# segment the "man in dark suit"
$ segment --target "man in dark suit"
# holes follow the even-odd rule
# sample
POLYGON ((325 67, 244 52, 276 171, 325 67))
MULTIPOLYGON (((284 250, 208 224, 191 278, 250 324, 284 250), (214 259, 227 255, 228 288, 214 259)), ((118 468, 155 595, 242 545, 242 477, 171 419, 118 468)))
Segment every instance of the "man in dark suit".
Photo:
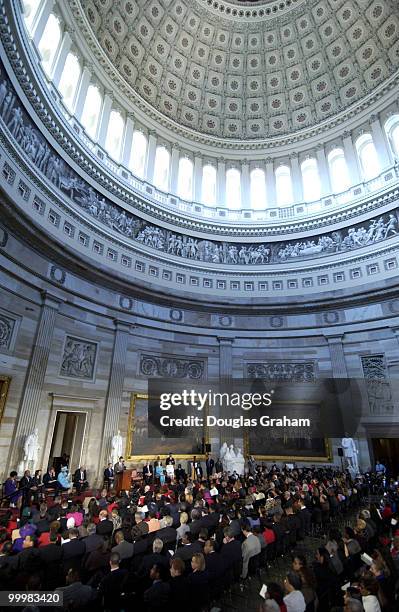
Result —
POLYGON ((171 579, 169 583, 170 587, 170 610, 186 610, 190 608, 190 600, 191 602, 189 586, 187 579, 184 575, 186 567, 183 560, 175 557, 171 560, 170 569, 171 579))
POLYGON ((154 564, 150 572, 150 577, 153 582, 151 587, 144 592, 144 602, 146 603, 148 612, 152 612, 164 610, 167 608, 170 592, 170 585, 165 581, 167 573, 164 567, 159 564, 154 564))
POLYGON ((210 457, 209 453, 206 453, 206 467, 207 477, 208 481, 211 477, 213 472, 214 465, 215 465, 214 461, 212 457, 210 457))
POLYGON ((176 542, 177 534, 176 529, 172 528, 173 522, 173 518, 170 516, 165 516, 163 519, 164 527, 160 529, 153 533, 155 537, 159 539, 165 544, 169 546, 174 548, 176 542))
POLYGON ((114 478, 114 467, 113 469, 112 463, 108 463, 108 465, 106 469, 105 467, 104 474, 104 486, 108 489, 112 487, 113 486, 114 478))
POLYGON ((87 488, 88 488, 88 484, 86 472, 85 468, 82 466, 75 471, 73 479, 73 483, 75 487, 78 494, 79 494, 87 488))
POLYGON ((174 558, 180 558, 185 562, 191 559, 194 553, 201 553, 203 549, 200 543, 194 537, 190 532, 186 532, 183 536, 182 541, 182 546, 178 548, 175 554, 174 558))
POLYGON ((124 458, 121 456, 118 461, 114 466, 114 473, 115 475, 123 472, 126 468, 124 461, 124 458))
POLYGON ((108 519, 108 512, 105 510, 101 510, 99 514, 99 523, 97 524, 96 531, 97 535, 106 536, 111 537, 113 530, 113 522, 108 519))
POLYGON ((69 570, 66 579, 66 586, 57 588, 55 592, 58 593, 62 593, 63 603, 66 609, 74 609, 78 607, 84 607, 91 601, 95 599, 96 595, 96 591, 91 586, 82 584, 78 570, 74 568, 69 570))
POLYGON ((118 553, 112 552, 110 559, 110 571, 101 581, 99 587, 99 592, 103 599, 104 609, 110 612, 118 611, 122 608, 121 596, 124 591, 124 589, 128 576, 128 570, 120 568, 120 557, 118 553))
POLYGON ((202 478, 203 474, 203 470, 200 462, 197 459, 195 455, 191 464, 191 476, 193 480, 198 480, 202 478))
POLYGON ((126 559, 130 559, 133 555, 134 551, 134 544, 125 540, 124 535, 122 530, 117 530, 114 535, 116 544, 112 549, 112 553, 118 553, 121 561, 126 559))
POLYGON ((79 532, 77 528, 70 528, 69 531, 69 541, 62 545, 62 559, 64 571, 66 573, 72 568, 76 568, 80 566, 80 562, 82 558, 86 551, 84 542, 79 539, 79 532))
POLYGON ((19 489, 22 490, 22 507, 26 506, 30 504, 32 494, 31 489, 33 485, 33 478, 32 478, 29 470, 25 470, 24 474, 19 483, 19 489))
POLYGON ((182 480, 180 481, 186 482, 187 475, 185 470, 182 468, 181 464, 178 464, 178 466, 176 470, 175 471, 175 479, 178 481, 182 480))
POLYGON ((148 459, 147 461, 143 468, 143 477, 146 483, 147 484, 151 483, 153 479, 153 467, 149 461, 148 459))
POLYGON ((96 533, 96 526, 94 523, 90 523, 87 527, 87 537, 83 538, 82 541, 84 544, 86 553, 92 552, 98 549, 99 545, 104 542, 104 538, 100 535, 96 533))
POLYGON ((222 557, 223 561, 228 568, 238 563, 242 562, 242 551, 241 542, 235 539, 233 533, 229 526, 224 529, 224 538, 222 547, 220 553, 222 557))

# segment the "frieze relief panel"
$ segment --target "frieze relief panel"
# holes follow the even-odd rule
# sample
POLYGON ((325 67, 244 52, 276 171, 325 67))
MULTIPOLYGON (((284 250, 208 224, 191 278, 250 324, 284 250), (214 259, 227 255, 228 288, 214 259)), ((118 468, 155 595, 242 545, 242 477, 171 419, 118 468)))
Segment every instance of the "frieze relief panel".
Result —
POLYGON ((377 355, 365 356, 361 358, 363 372, 365 380, 368 400, 371 414, 376 415, 393 413, 393 405, 391 389, 388 374, 385 357, 383 354, 377 355))
POLYGON ((183 359, 171 357, 165 357, 142 354, 140 358, 140 374, 149 377, 174 378, 203 379, 205 371, 205 361, 194 359, 183 359))
POLYGON ((98 349, 98 343, 67 335, 65 340, 60 368, 60 376, 73 379, 81 379, 89 381, 93 381, 95 376, 95 371, 98 349))
MULTIPOLYGON (((362 223, 343 229, 302 240, 258 243, 233 243, 222 241, 198 239, 159 227, 128 212, 101 195, 64 162, 56 152, 45 140, 20 103, 8 78, 3 78, 0 84, 0 117, 29 160, 45 177, 77 206, 103 226, 131 239, 137 244, 142 244, 165 254, 180 257, 187 260, 220 264, 247 266, 272 264, 313 259, 353 250, 392 238, 399 234, 399 208, 362 223)), ((0 63, 0 72, 5 76, 4 66, 0 63)))
POLYGON ((10 351, 12 347, 14 336, 14 332, 16 328, 17 321, 14 319, 0 312, 0 351, 10 351))
POLYGON ((315 365, 313 361, 303 362, 284 362, 272 361, 270 362, 255 362, 246 364, 246 377, 249 379, 261 379, 270 382, 294 382, 298 383, 305 382, 315 382, 315 365))

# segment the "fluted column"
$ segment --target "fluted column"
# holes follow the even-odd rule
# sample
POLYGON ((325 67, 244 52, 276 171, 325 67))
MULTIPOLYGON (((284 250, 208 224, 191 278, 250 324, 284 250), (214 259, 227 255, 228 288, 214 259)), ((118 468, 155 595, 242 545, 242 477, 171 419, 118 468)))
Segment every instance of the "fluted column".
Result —
POLYGON ((333 377, 338 379, 341 378, 347 378, 348 376, 344 352, 343 343, 343 334, 337 334, 335 335, 325 335, 329 348, 333 377))
POLYGON ((131 154, 133 137, 134 129, 134 118, 132 115, 128 115, 125 124, 123 140, 122 149, 121 160, 121 164, 128 168, 130 160, 131 154))
POLYGON ((113 102, 113 98, 111 92, 106 92, 104 96, 98 128, 97 137, 97 141, 100 146, 103 147, 105 146, 110 116, 112 110, 113 102))
POLYGON ((170 192, 177 195, 178 187, 178 177, 179 167, 180 151, 179 147, 175 144, 173 144, 171 154, 170 178, 169 185, 170 183, 170 192))
POLYGON ((155 158, 156 154, 157 140, 156 133, 152 131, 149 133, 148 142, 146 162, 145 177, 148 182, 152 183, 154 176, 155 158))
POLYGON ((272 207, 272 208, 277 206, 277 202, 276 185, 274 169, 273 159, 269 157, 266 160, 266 185, 267 199, 268 207, 272 207))
POLYGON ((100 455, 100 468, 110 461, 111 443, 112 436, 117 433, 122 404, 127 355, 129 336, 132 325, 124 321, 115 320, 115 330, 113 351, 106 399, 105 412, 102 441, 102 449, 100 455))
POLYGON ((301 169, 300 171, 298 155, 294 152, 290 157, 291 174, 292 182, 293 197, 294 203, 298 203, 303 202, 303 187, 301 169))
POLYGON ((352 186, 358 184, 362 181, 360 171, 359 163, 357 153, 354 146, 351 133, 349 132, 343 132, 343 142, 345 158, 347 165, 349 174, 349 178, 352 186))
POLYGON ((329 171, 328 165, 325 153, 324 144, 319 144, 316 151, 317 158, 318 170, 320 179, 321 189, 321 197, 325 197, 331 194, 332 190, 329 171))
POLYGON ((56 317, 62 300, 46 292, 42 292, 42 305, 35 338, 24 384, 17 423, 14 440, 14 446, 13 451, 15 466, 21 458, 19 456, 24 439, 28 435, 34 430, 37 425, 37 419, 41 403, 43 387, 53 336, 56 317))
POLYGON ((217 198, 216 202, 218 207, 226 207, 226 166, 224 158, 219 158, 217 166, 217 198))
POLYGON ((39 8, 32 25, 31 32, 32 39, 35 45, 38 46, 42 36, 49 17, 53 9, 56 0, 44 0, 44 1, 39 8))
POLYGON ((85 64, 82 73, 78 87, 76 95, 76 101, 74 113, 75 117, 78 121, 81 121, 82 116, 85 103, 89 86, 91 81, 92 65, 90 64, 85 64))
POLYGON ((382 170, 383 170, 390 166, 393 162, 391 155, 391 151, 386 138, 385 132, 381 124, 379 116, 373 113, 370 118, 370 124, 374 146, 375 146, 382 170))
POLYGON ((251 208, 251 200, 250 177, 250 170, 248 160, 244 159, 241 168, 241 180, 242 202, 242 208, 249 209, 251 208))
POLYGON ((68 30, 66 30, 63 35, 62 41, 56 58, 54 64, 52 74, 52 80, 55 87, 58 88, 67 57, 72 45, 72 40, 70 34, 68 30))
POLYGON ((200 203, 202 200, 202 179, 203 161, 201 155, 196 155, 194 159, 194 174, 193 197, 193 201, 200 203))
POLYGON ((234 339, 226 337, 218 337, 219 347, 219 377, 221 382, 228 382, 232 377, 232 354, 234 339))

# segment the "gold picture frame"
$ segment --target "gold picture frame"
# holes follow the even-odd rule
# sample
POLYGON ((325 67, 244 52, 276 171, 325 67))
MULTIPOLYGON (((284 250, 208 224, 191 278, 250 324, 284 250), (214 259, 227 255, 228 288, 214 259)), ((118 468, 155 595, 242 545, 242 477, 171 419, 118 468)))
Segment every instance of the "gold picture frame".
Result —
MULTIPOLYGON (((262 461, 286 461, 287 463, 298 462, 296 461, 311 463, 331 463, 333 458, 330 438, 323 437, 325 453, 326 454, 313 456, 305 455, 296 456, 292 455, 275 455, 255 454, 251 452, 249 431, 247 428, 244 434, 244 446, 245 456, 252 456, 256 459, 262 461)), ((313 400, 291 401, 277 401, 273 402, 273 405, 279 404, 288 405, 313 405, 322 406, 322 402, 313 400)))
POLYGON ((8 394, 9 388, 11 381, 11 377, 0 375, 0 424, 2 420, 5 407, 8 394))
MULTIPOLYGON (((135 461, 156 460, 158 456, 165 457, 167 456, 169 452, 173 452, 173 448, 170 449, 165 446, 165 452, 152 453, 146 454, 135 454, 134 452, 134 438, 135 416, 137 409, 138 402, 141 400, 148 401, 151 397, 146 393, 131 392, 130 408, 128 422, 128 428, 126 442, 126 451, 125 456, 127 461, 135 461)), ((205 453, 187 453, 177 454, 173 453, 174 458, 177 460, 188 460, 192 459, 194 455, 200 460, 205 460, 205 453)), ((204 424, 202 438, 204 438, 205 444, 209 444, 209 435, 208 428, 204 424)))

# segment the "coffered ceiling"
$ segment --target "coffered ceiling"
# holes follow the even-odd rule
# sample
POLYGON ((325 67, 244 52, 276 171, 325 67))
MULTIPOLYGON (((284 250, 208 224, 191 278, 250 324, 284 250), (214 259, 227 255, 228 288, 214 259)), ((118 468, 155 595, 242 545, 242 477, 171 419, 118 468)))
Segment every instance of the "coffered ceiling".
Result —
POLYGON ((388 0, 286 0, 279 2, 227 2, 212 0, 79 0, 93 34, 104 52, 127 83, 152 106, 171 119, 198 132, 225 138, 244 139, 264 138, 290 133, 319 123, 364 98, 399 68, 399 3, 388 0))

